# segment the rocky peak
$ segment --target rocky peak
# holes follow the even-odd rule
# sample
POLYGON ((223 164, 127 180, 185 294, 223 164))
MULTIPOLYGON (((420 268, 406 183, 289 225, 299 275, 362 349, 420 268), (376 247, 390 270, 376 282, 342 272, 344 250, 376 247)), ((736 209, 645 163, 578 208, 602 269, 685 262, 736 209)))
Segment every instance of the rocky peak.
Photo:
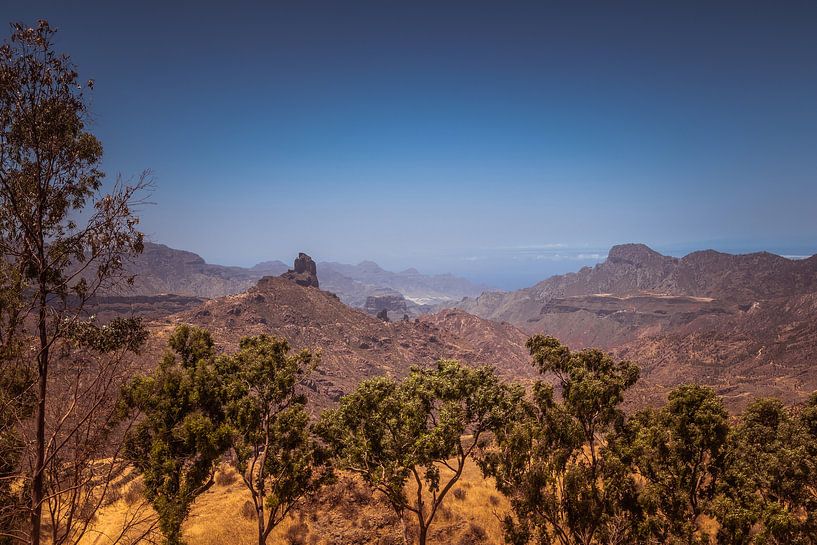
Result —
POLYGON ((639 266, 648 266, 660 264, 674 259, 663 255, 643 244, 630 243, 630 244, 615 245, 610 250, 608 254, 608 261, 614 263, 624 262, 639 266))
POLYGON ((319 284, 316 265, 313 259, 308 255, 301 252, 294 262, 294 269, 289 270, 280 276, 292 281, 301 286, 318 288, 319 284))

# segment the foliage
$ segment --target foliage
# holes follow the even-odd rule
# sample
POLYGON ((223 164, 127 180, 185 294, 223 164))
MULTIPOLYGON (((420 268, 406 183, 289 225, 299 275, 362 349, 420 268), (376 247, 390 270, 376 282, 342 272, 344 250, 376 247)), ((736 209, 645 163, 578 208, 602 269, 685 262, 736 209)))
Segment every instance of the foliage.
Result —
POLYGON ((207 331, 183 325, 176 328, 168 342, 170 349, 163 357, 158 367, 151 375, 136 377, 124 390, 123 397, 126 408, 138 410, 143 417, 128 435, 126 441, 126 455, 144 478, 147 498, 157 511, 159 518, 159 526, 169 545, 182 544, 181 527, 196 497, 212 486, 216 463, 229 446, 231 432, 225 417, 223 378, 217 370, 212 339, 207 331))
MULTIPOLYGON (((99 475, 89 478, 94 456, 87 456, 95 438, 85 436, 89 423, 110 419, 112 404, 105 388, 92 404, 83 404, 81 399, 55 399, 56 384, 69 383, 79 393, 79 384, 111 385, 110 379, 120 369, 119 362, 98 362, 83 371, 70 365, 66 332, 82 315, 84 305, 99 289, 126 280, 123 267, 129 257, 143 251, 143 241, 133 209, 137 194, 149 184, 144 177, 134 184, 116 183, 110 193, 102 194, 101 144, 85 127, 89 115, 83 90, 93 84, 82 85, 69 57, 53 50, 54 30, 42 19, 34 28, 14 23, 10 40, 0 46, 0 255, 0 282, 2 289, 0 319, 0 347, 3 366, 19 364, 8 360, 26 353, 20 349, 35 340, 36 365, 27 365, 36 372, 31 390, 35 403, 29 417, 27 403, 14 415, 18 435, 33 427, 33 437, 26 437, 16 473, 30 499, 28 528, 15 524, 14 537, 38 545, 41 541, 43 510, 47 506, 51 519, 51 542, 75 541, 83 531, 98 502, 82 505, 84 516, 75 517, 80 502, 86 502, 99 475), (71 463, 76 480, 64 481, 63 463, 71 463), (71 501, 71 505, 54 505, 54 501, 71 501)), ((108 453, 96 452, 96 458, 108 453)))
POLYGON ((486 452, 480 461, 484 473, 495 478, 499 490, 509 498, 515 515, 505 519, 507 539, 510 543, 571 544, 629 543, 633 541, 638 516, 635 483, 628 468, 613 450, 602 446, 605 434, 621 427, 625 418, 620 408, 624 392, 636 382, 639 371, 635 365, 626 361, 617 361, 597 350, 571 351, 552 337, 534 336, 527 343, 535 364, 541 373, 555 374, 561 388, 562 400, 556 401, 552 386, 540 381, 535 384, 530 399, 521 404, 518 414, 496 432, 497 448, 486 452))
POLYGON ((520 390, 503 385, 491 368, 471 369, 453 361, 440 361, 434 369, 414 368, 402 382, 383 376, 365 381, 353 392, 342 398, 338 408, 324 414, 318 430, 335 452, 340 467, 358 474, 373 488, 382 493, 404 524, 404 539, 409 540, 405 517, 406 512, 413 513, 419 526, 418 539, 421 545, 426 543, 429 528, 448 493, 460 477, 467 461, 475 451, 485 433, 497 427, 507 419, 521 394, 520 390), (409 482, 413 490, 410 495, 406 489, 409 482))
POLYGON ((729 427, 726 410, 712 389, 695 385, 683 385, 671 391, 667 404, 657 410, 649 409, 639 412, 630 419, 624 431, 607 439, 611 449, 632 465, 633 470, 644 483, 638 495, 645 518, 643 524, 649 542, 665 544, 679 543, 707 543, 698 530, 699 517, 708 511, 722 470, 729 427))
POLYGON ((737 544, 814 544, 817 538, 817 438, 812 427, 815 403, 814 395, 798 417, 792 415, 779 400, 759 399, 750 405, 730 434, 729 449, 724 477, 714 511, 722 525, 718 537, 720 543, 737 544))
POLYGON ((297 391, 297 384, 304 379, 315 364, 317 357, 305 350, 290 356, 288 342, 264 335, 242 339, 238 353, 218 359, 219 372, 226 378, 227 410, 230 424, 234 430, 232 451, 236 467, 250 493, 258 526, 258 543, 263 545, 271 532, 305 496, 316 491, 332 477, 328 454, 311 438, 305 396, 297 391))

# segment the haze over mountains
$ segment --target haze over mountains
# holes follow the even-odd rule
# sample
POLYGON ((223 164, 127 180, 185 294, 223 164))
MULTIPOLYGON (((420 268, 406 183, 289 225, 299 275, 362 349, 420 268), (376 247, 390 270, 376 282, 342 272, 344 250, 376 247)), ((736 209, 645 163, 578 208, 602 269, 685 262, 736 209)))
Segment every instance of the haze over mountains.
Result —
MULTIPOLYGON (((312 388, 316 398, 331 401, 367 376, 405 373, 411 364, 427 364, 438 358, 458 358, 469 363, 495 365, 507 376, 526 378, 533 376, 524 344, 530 333, 554 335, 574 348, 599 347, 635 361, 643 368, 643 379, 633 397, 638 404, 660 402, 669 388, 690 380, 714 386, 732 409, 739 409, 750 395, 776 395, 793 403, 817 388, 817 256, 796 260, 768 253, 734 255, 709 250, 694 252, 681 258, 662 255, 640 243, 612 247, 605 262, 569 274, 554 276, 526 289, 509 292, 485 291, 466 280, 448 275, 428 276, 411 269, 397 273, 386 271, 371 261, 353 265, 317 263, 319 288, 278 260, 248 268, 208 265, 198 255, 151 243, 131 270, 138 275, 132 295, 104 299, 102 306, 115 314, 130 310, 156 320, 156 331, 166 331, 170 324, 186 322, 210 328, 223 346, 232 346, 244 335, 267 333, 285 337, 297 347, 321 348, 325 355, 312 388)), ((300 256, 304 263, 315 266, 307 256, 300 256)))
MULTIPOLYGON (((452 275, 423 275, 415 269, 408 269, 397 273, 384 270, 374 262, 365 261, 355 265, 327 262, 318 263, 318 276, 322 289, 336 294, 347 305, 362 308, 369 307, 373 312, 386 308, 399 318, 406 314, 413 317, 429 310, 432 305, 459 300, 467 296, 478 296, 486 287, 452 275)), ((154 296, 168 294, 200 298, 213 298, 242 292, 253 286, 264 276, 277 276, 287 271, 290 266, 280 261, 266 261, 249 268, 210 264, 197 254, 154 243, 146 243, 144 252, 128 268, 128 272, 136 276, 133 288, 123 295, 140 296, 154 296)))

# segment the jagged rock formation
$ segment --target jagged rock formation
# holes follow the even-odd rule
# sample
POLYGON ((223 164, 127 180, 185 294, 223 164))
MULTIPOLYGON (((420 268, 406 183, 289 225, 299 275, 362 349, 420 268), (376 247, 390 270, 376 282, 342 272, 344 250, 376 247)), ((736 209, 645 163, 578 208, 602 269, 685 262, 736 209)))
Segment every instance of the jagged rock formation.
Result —
POLYGON ((315 263, 310 256, 304 253, 300 253, 294 262, 294 269, 289 270, 280 276, 292 281, 301 286, 319 288, 319 282, 317 274, 317 268, 315 263))
MULTIPOLYGON (((154 296, 171 294, 189 297, 212 298, 239 293, 253 286, 264 276, 278 276, 289 271, 287 265, 280 261, 266 261, 249 268, 209 264, 200 256, 194 253, 147 242, 143 253, 126 266, 127 275, 135 275, 135 284, 125 289, 104 294, 118 296, 154 296)), ((448 275, 424 275, 412 268, 398 273, 384 270, 372 262, 364 262, 357 265, 346 265, 338 263, 320 263, 318 268, 313 263, 306 262, 302 265, 295 263, 294 270, 298 275, 308 273, 309 269, 314 268, 312 285, 334 293, 345 303, 353 307, 364 308, 367 297, 388 292, 406 296, 407 313, 412 317, 432 311, 432 304, 457 301, 466 296, 477 296, 485 289, 461 278, 448 275), (297 273, 303 265, 303 272, 297 273), (319 276, 317 268, 322 269, 319 276)))
POLYGON ((401 376, 413 365, 429 365, 441 358, 454 358, 473 365, 491 364, 497 367, 500 373, 509 378, 531 378, 536 376, 525 347, 527 335, 515 327, 491 322, 453 309, 407 321, 385 322, 362 311, 350 308, 328 292, 301 286, 284 278, 270 276, 260 280, 256 286, 243 293, 205 301, 201 306, 152 322, 152 338, 148 361, 157 361, 169 333, 177 323, 188 323, 208 328, 221 348, 234 351, 243 336, 265 333, 287 338, 293 347, 319 349, 322 353, 320 363, 306 385, 319 406, 334 403, 343 393, 351 391, 362 379, 382 375, 401 376))

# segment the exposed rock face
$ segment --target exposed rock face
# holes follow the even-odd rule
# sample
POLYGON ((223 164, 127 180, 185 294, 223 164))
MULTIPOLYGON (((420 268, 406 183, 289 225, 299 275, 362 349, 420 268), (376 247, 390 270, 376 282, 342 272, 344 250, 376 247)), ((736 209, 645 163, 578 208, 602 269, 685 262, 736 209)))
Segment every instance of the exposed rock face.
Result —
POLYGON ((364 308, 365 311, 378 317, 384 316, 388 319, 393 318, 397 318, 407 314, 407 302, 401 293, 395 292, 385 292, 381 294, 368 296, 364 308))
POLYGON ((171 294, 189 297, 211 298, 241 292, 253 286, 264 275, 279 275, 287 269, 286 265, 278 261, 267 262, 252 269, 217 265, 206 263, 204 259, 195 253, 174 249, 164 245, 146 242, 144 252, 126 265, 127 274, 136 276, 134 285, 119 292, 108 293, 104 295, 133 296, 149 296, 171 294))
POLYGON ((774 395, 792 403, 804 399, 817 385, 817 255, 797 261, 765 252, 735 255, 710 250, 695 252, 681 258, 662 255, 641 244, 628 244, 612 247, 605 262, 570 274, 552 277, 526 289, 505 293, 487 292, 475 299, 465 299, 456 306, 485 318, 509 322, 529 332, 551 334, 574 348, 600 347, 631 359, 643 367, 637 404, 660 402, 670 388, 682 382, 696 382, 714 387, 731 409, 739 410, 753 396, 774 395))
POLYGON ((294 269, 288 271, 280 276, 288 279, 302 286, 319 288, 319 283, 317 273, 317 268, 315 263, 311 257, 304 253, 299 253, 299 255, 295 260, 294 265, 294 269))

